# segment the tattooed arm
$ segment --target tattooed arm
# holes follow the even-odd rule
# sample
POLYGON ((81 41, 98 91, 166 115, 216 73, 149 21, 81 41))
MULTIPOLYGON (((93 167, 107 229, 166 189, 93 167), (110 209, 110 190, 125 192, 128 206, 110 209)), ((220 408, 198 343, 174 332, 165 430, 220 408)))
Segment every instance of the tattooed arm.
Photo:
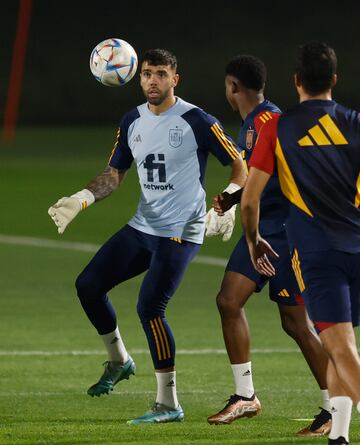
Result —
POLYGON ((103 172, 91 181, 86 187, 94 196, 96 202, 101 200, 105 198, 118 188, 124 179, 126 175, 126 170, 118 170, 108 165, 103 172))
POLYGON ((126 174, 126 170, 121 171, 109 166, 105 168, 104 172, 91 181, 86 187, 86 188, 68 197, 64 197, 57 201, 54 205, 49 208, 48 213, 54 222, 58 229, 58 233, 62 234, 68 225, 77 215, 80 211, 85 209, 96 201, 103 199, 111 194, 120 184, 123 180, 126 174))

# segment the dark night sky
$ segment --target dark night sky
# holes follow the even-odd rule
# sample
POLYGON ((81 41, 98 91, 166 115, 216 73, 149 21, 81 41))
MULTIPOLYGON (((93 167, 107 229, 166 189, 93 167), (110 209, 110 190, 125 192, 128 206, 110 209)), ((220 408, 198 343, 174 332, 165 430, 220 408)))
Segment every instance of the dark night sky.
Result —
MULTIPOLYGON (((115 89, 104 87, 94 80, 89 70, 88 63, 90 52, 97 43, 109 37, 123 38, 133 45, 140 56, 148 48, 161 47, 171 49, 178 56, 181 81, 176 93, 186 100, 204 108, 222 120, 235 120, 224 96, 224 66, 232 56, 242 53, 254 54, 264 60, 268 68, 267 97, 284 109, 297 101, 292 82, 296 45, 313 39, 325 41, 336 50, 339 62, 339 83, 334 93, 334 99, 359 110, 360 92, 358 86, 360 67, 359 8, 356 1, 334 2, 315 1, 311 2, 260 1, 256 2, 224 1, 214 6, 204 2, 145 2, 97 1, 69 0, 57 1, 33 0, 33 11, 18 122, 25 124, 70 124, 104 122, 113 124, 124 112, 142 102, 143 97, 136 78, 124 87, 115 89)), ((8 0, 1 5, 0 39, 2 48, 2 62, 0 72, 0 108, 2 117, 5 104, 17 13, 18 1, 8 0)))

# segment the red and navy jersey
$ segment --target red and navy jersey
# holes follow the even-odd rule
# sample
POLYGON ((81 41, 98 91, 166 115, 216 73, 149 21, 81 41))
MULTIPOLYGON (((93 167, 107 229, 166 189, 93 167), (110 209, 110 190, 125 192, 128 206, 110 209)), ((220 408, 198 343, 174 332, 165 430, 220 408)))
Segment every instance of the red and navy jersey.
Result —
POLYGON ((286 225, 290 243, 300 251, 308 252, 333 249, 351 253, 360 252, 360 114, 330 100, 310 100, 301 103, 292 109, 273 119, 263 127, 256 147, 250 165, 272 174, 275 168, 275 158, 281 187, 284 194, 291 203, 289 219, 286 225))
MULTIPOLYGON (((262 194, 260 206, 260 233, 263 235, 270 235, 284 230, 284 223, 288 213, 288 203, 281 192, 276 170, 274 173, 262 194)), ((262 126, 276 115, 281 112, 279 108, 267 99, 260 104, 251 112, 246 117, 240 129, 239 139, 238 144, 242 151, 243 159, 247 165, 251 158, 258 134, 262 126)))

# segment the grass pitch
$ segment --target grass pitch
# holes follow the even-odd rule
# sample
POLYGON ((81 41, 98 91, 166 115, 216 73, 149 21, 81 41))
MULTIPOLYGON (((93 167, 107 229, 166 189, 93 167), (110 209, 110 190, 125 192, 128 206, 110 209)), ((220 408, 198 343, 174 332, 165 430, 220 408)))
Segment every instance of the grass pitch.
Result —
MULTIPOLYGON (((86 395, 87 388, 96 381, 102 371, 101 364, 106 358, 101 342, 82 311, 75 295, 74 281, 93 253, 61 248, 61 243, 46 248, 41 241, 24 246, 24 237, 46 240, 100 244, 125 223, 134 212, 137 204, 138 189, 135 171, 129 174, 122 188, 111 197, 81 214, 68 228, 63 236, 59 238, 46 209, 60 197, 77 191, 104 168, 112 144, 113 130, 95 129, 46 131, 33 129, 23 130, 12 147, 0 147, 0 185, 2 190, 1 205, 0 236, 1 289, 0 306, 0 445, 37 445, 48 444, 65 445, 150 444, 169 443, 173 445, 194 444, 327 444, 327 438, 300 439, 293 434, 307 424, 309 419, 317 413, 321 399, 317 386, 296 346, 281 330, 276 305, 270 302, 265 291, 252 297, 247 306, 252 338, 254 380, 257 394, 263 405, 263 413, 259 417, 237 421, 228 426, 208 426, 206 417, 220 409, 233 390, 232 374, 224 348, 215 299, 223 274, 223 267, 193 262, 168 309, 168 317, 177 341, 177 381, 180 401, 185 411, 185 423, 143 426, 127 426, 125 421, 142 414, 152 403, 156 395, 155 379, 145 337, 136 315, 136 299, 142 276, 114 288, 110 295, 117 310, 120 329, 138 368, 136 376, 118 384, 112 395, 94 399, 86 395), (7 245, 9 235, 16 237, 7 245)), ((240 234, 239 227, 229 243, 222 243, 220 239, 207 239, 199 254, 199 259, 208 256, 226 259, 240 234)), ((228 171, 210 158, 206 180, 209 199, 227 183, 228 171)), ((354 411, 351 433, 351 444, 360 444, 359 415, 354 411)))

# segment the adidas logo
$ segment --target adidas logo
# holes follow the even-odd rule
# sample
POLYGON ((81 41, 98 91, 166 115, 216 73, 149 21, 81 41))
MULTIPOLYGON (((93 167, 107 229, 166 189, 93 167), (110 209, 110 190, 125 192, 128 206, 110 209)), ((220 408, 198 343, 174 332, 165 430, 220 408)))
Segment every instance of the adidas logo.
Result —
POLYGON ((264 123, 269 120, 272 119, 272 116, 270 112, 267 111, 259 115, 259 119, 264 123))
POLYGON ((134 142, 138 142, 136 143, 142 142, 142 139, 140 134, 139 134, 134 138, 134 142))
POLYGON ((241 376, 247 376, 251 375, 251 371, 249 370, 248 370, 241 376))
POLYGON ((288 292, 286 289, 282 289, 277 295, 279 296, 286 297, 290 297, 289 293, 288 292))
POLYGON ((320 125, 316 125, 309 129, 307 135, 302 138, 298 140, 298 144, 303 147, 317 146, 336 145, 347 145, 348 142, 335 123, 332 119, 329 114, 324 114, 318 121, 320 125))
POLYGON ((114 344, 120 339, 116 337, 109 343, 114 344))
POLYGON ((175 385, 175 383, 173 379, 165 386, 170 387, 174 387, 175 385))

